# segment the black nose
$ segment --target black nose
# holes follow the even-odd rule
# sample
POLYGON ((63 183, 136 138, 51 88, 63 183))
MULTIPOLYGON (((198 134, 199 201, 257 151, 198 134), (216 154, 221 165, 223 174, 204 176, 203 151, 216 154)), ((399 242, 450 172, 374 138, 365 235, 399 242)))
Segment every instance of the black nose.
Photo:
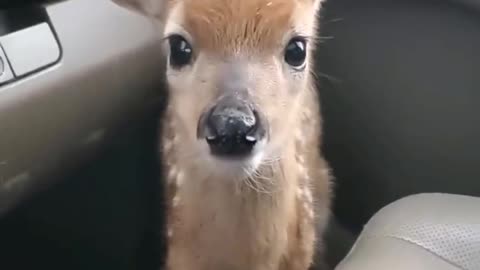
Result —
POLYGON ((248 155, 253 149, 256 143, 263 138, 264 134, 263 128, 260 117, 249 103, 234 97, 226 97, 218 102, 211 110, 206 113, 204 120, 199 122, 199 137, 207 140, 212 154, 220 156, 227 156, 234 157, 248 155))

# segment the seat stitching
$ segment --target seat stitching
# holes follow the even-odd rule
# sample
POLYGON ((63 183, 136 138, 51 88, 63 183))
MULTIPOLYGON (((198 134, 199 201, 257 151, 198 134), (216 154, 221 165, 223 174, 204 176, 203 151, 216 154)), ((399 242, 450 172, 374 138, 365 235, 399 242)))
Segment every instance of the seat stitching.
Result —
POLYGON ((434 252, 428 248, 412 240, 393 235, 373 235, 369 234, 365 237, 366 239, 371 238, 381 238, 385 237, 387 238, 391 238, 405 242, 417 246, 431 254, 449 264, 454 267, 458 268, 461 270, 468 270, 444 257, 434 252))

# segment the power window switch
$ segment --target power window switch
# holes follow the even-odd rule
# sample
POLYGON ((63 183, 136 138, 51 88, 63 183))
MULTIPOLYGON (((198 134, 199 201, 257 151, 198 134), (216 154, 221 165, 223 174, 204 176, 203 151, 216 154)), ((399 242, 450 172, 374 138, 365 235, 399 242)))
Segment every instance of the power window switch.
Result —
POLYGON ((0 43, 9 59, 12 70, 16 77, 20 77, 32 72, 36 71, 56 62, 60 57, 60 47, 48 23, 41 23, 31 27, 20 30, 1 37, 0 38, 0 43))
POLYGON ((0 45, 0 85, 8 82, 14 79, 14 75, 10 66, 10 64, 6 56, 2 47, 0 45))

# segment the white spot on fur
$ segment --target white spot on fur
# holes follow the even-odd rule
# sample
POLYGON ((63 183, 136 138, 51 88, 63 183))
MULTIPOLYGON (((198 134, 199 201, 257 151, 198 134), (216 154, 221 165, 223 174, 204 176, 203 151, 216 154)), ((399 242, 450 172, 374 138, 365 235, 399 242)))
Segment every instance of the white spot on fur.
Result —
POLYGON ((175 136, 172 141, 173 146, 177 145, 179 143, 179 139, 178 136, 175 136))
POLYGON ((299 176, 305 180, 306 181, 308 181, 309 176, 307 171, 305 167, 304 166, 299 164, 298 166, 298 170, 299 176))
POLYGON ((323 168, 322 173, 324 177, 328 177, 330 174, 330 170, 328 169, 324 169, 323 168))
POLYGON ((295 133, 296 139, 301 143, 303 143, 305 140, 304 135, 301 129, 297 129, 295 133))
POLYGON ((169 151, 172 149, 173 145, 173 141, 169 140, 164 142, 163 147, 164 151, 168 152, 169 151))
POLYGON ((183 171, 179 171, 176 177, 176 184, 178 188, 182 186, 185 178, 185 173, 183 171))
POLYGON ((180 198, 177 194, 173 199, 173 205, 174 207, 178 206, 178 205, 180 201, 180 198))
POLYGON ((261 151, 257 153, 256 153, 253 157, 251 161, 252 167, 255 170, 259 167, 262 162, 264 155, 265 154, 261 151))
POLYGON ((173 235, 173 229, 171 228, 169 228, 167 234, 168 238, 171 238, 173 235))
POLYGON ((167 178, 169 183, 173 183, 176 182, 177 176, 178 175, 176 166, 171 166, 169 169, 167 178))
POLYGON ((311 192, 311 191, 306 188, 305 189, 304 194, 305 192, 305 198, 308 203, 312 203, 313 202, 313 198, 311 192))
MULTIPOLYGON (((168 126, 170 126, 168 127, 172 130, 175 130, 176 128, 175 121, 170 121, 168 126)), ((169 109, 171 109, 170 107, 169 109)))
POLYGON ((308 213, 309 218, 312 219, 314 218, 314 212, 312 208, 309 208, 308 213))
POLYGON ((301 155, 296 155, 296 159, 298 163, 303 165, 305 162, 304 157, 301 155))
POLYGON ((304 201, 303 206, 306 211, 310 210, 310 206, 306 201, 305 203, 304 201))
POLYGON ((297 197, 298 199, 302 199, 304 196, 303 191, 300 187, 298 188, 297 189, 297 197))
POLYGON ((304 113, 305 120, 311 119, 312 118, 312 114, 310 110, 305 110, 304 113))
POLYGON ((310 219, 312 219, 314 217, 314 213, 312 208, 310 204, 309 203, 305 201, 303 204, 304 209, 310 219))

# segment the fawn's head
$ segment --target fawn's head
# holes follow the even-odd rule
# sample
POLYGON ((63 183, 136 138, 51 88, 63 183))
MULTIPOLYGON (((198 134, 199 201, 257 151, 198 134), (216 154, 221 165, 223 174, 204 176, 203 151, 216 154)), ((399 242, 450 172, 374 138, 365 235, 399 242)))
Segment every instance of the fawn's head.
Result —
POLYGON ((177 133, 185 147, 198 154, 195 158, 207 161, 219 170, 219 164, 229 164, 230 173, 232 168, 253 171, 265 160, 277 158, 293 133, 299 119, 302 93, 308 90, 310 82, 311 52, 316 34, 316 15, 322 0, 112 0, 119 4, 139 12, 160 22, 165 40, 165 54, 168 60, 166 74, 169 90, 170 100, 176 119, 177 133))

